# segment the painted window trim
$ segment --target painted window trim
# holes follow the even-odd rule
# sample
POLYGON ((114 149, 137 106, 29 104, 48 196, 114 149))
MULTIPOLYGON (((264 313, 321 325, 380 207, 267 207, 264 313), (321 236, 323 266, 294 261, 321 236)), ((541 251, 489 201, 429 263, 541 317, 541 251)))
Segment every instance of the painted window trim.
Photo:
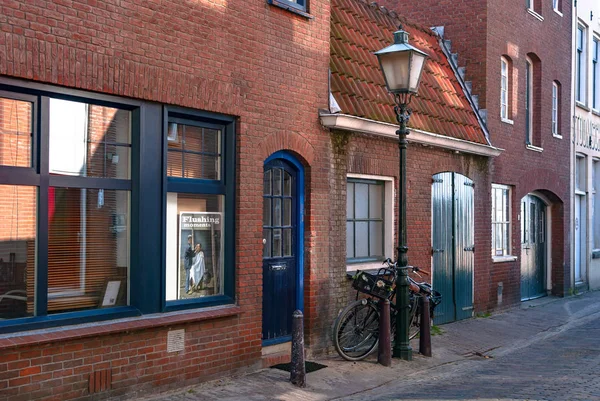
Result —
POLYGON ((530 15, 534 16, 537 20, 542 21, 544 21, 544 17, 531 8, 528 8, 527 10, 530 15))
POLYGON ((299 15, 310 20, 315 17, 308 13, 308 0, 305 0, 305 5, 301 6, 291 1, 283 0, 266 0, 268 4, 285 10, 299 15))
MULTIPOLYGON (((139 169, 134 162, 138 150, 139 133, 139 110, 143 103, 124 98, 43 84, 33 83, 16 79, 0 77, 0 96, 32 102, 33 113, 32 126, 32 167, 0 166, 0 185, 19 185, 36 187, 37 194, 36 241, 36 249, 34 273, 36 277, 34 290, 35 296, 33 316, 0 320, 0 334, 27 331, 41 328, 71 325, 79 323, 94 322, 140 315, 130 299, 128 306, 88 309, 80 311, 48 314, 48 301, 50 297, 48 293, 48 187, 64 187, 93 189, 122 190, 128 191, 131 200, 137 195, 134 181, 139 169), (49 107, 50 99, 62 99, 90 104, 117 108, 131 112, 131 174, 128 179, 102 178, 79 176, 52 176, 49 171, 49 125, 50 114, 49 107)), ((136 248, 132 239, 134 227, 138 222, 134 218, 132 203, 130 200, 129 211, 131 222, 128 281, 131 281, 131 273, 136 263, 134 255, 136 248)))
POLYGON ((560 134, 561 98, 561 85, 556 81, 552 81, 552 95, 551 118, 551 128, 553 137, 557 138, 562 139, 562 135, 560 134), (556 107, 554 106, 556 101, 556 107))
POLYGON ((510 92, 509 94, 510 86, 510 69, 510 64, 506 58, 507 57, 501 56, 501 80, 500 113, 501 121, 506 122, 511 121, 509 117, 511 116, 510 109, 511 108, 510 101, 510 92), (505 106, 505 115, 502 114, 502 106, 505 106), (506 88, 503 87, 504 78, 506 78, 506 88), (506 73, 504 75, 504 68, 506 73), (505 100, 503 94, 504 92, 505 100))
MULTIPOLYGON (((553 11, 561 17, 563 17, 563 14, 561 10, 562 6, 562 0, 556 0, 556 4, 554 4, 553 5, 553 11)), ((554 1, 552 2, 554 3, 554 1)))
POLYGON ((163 127, 162 131, 163 157, 162 169, 163 183, 162 197, 163 201, 162 212, 162 244, 161 283, 160 300, 163 312, 170 312, 179 310, 226 305, 235 303, 235 164, 236 159, 235 146, 236 141, 235 118, 231 116, 175 106, 163 106, 163 127), (223 244, 224 248, 224 289, 223 294, 198 298, 166 301, 166 245, 167 241, 166 224, 167 193, 181 193, 203 195, 224 195, 224 207, 223 214, 225 223, 223 244), (222 126, 221 174, 218 180, 180 178, 167 176, 168 140, 167 136, 169 125, 173 121, 200 126, 206 125, 213 128, 215 124, 222 126))
MULTIPOLYGON (((502 184, 498 184, 492 183, 491 187, 492 191, 492 196, 494 196, 494 189, 499 189, 507 191, 507 208, 506 213, 509 218, 508 221, 504 222, 496 223, 499 224, 507 224, 507 232, 508 236, 507 245, 507 255, 495 256, 497 255, 492 255, 493 262, 501 262, 510 261, 508 260, 514 257, 516 261, 516 257, 512 256, 512 228, 513 224, 512 219, 512 200, 513 192, 511 187, 507 185, 502 184)), ((491 221, 492 231, 494 228, 494 220, 492 216, 491 221)))
MULTIPOLYGON (((352 173, 347 173, 346 178, 346 183, 349 179, 383 181, 384 185, 384 221, 388 223, 384 225, 384 258, 393 258, 394 254, 394 247, 393 240, 395 231, 394 216, 395 195, 394 177, 352 173), (388 206, 389 202, 392 205, 388 206)), ((346 261, 346 268, 347 272, 359 270, 373 269, 381 267, 381 261, 362 261, 350 262, 346 261)))
POLYGON ((575 79, 575 102, 577 106, 583 108, 588 111, 590 110, 587 105, 588 101, 588 95, 587 86, 588 82, 587 78, 587 63, 588 59, 587 54, 587 39, 588 27, 580 20, 577 21, 576 35, 576 45, 575 50, 576 54, 575 79), (581 37, 582 41, 580 45, 577 44, 579 37, 579 31, 581 31, 581 37))

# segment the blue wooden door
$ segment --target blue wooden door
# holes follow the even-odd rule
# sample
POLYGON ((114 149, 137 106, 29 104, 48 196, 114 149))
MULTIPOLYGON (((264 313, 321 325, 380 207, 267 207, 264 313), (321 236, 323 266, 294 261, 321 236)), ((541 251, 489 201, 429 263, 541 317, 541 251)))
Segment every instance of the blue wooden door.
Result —
POLYGON ((546 210, 545 204, 537 197, 532 195, 526 195, 521 201, 521 300, 527 300, 541 297, 546 295, 545 275, 546 255, 546 218, 545 214, 546 210))
POLYGON ((297 244, 297 210, 298 206, 297 187, 297 172, 291 164, 281 159, 275 159, 265 164, 263 186, 263 316, 262 323, 264 344, 271 344, 289 340, 291 334, 292 312, 300 307, 297 303, 297 293, 298 289, 297 280, 298 271, 297 244))
POLYGON ((442 303, 436 308, 434 322, 440 324, 472 317, 473 307, 474 233, 474 194, 473 181, 462 175, 450 172, 445 172, 433 175, 432 192, 432 254, 433 288, 442 294, 442 303))

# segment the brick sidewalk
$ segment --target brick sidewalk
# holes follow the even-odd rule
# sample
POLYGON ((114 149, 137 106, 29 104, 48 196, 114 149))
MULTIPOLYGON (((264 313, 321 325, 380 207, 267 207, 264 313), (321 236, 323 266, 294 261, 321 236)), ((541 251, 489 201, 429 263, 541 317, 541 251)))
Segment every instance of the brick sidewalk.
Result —
POLYGON ((410 362, 393 360, 391 369, 377 364, 375 356, 363 362, 347 362, 336 356, 317 361, 329 367, 307 374, 307 388, 299 389, 289 383, 289 372, 273 369, 266 369, 244 376, 208 382, 176 391, 139 399, 168 401, 185 400, 316 400, 330 400, 359 394, 403 377, 414 377, 431 368, 445 365, 450 370, 476 359, 498 356, 512 352, 565 330, 590 314, 600 312, 600 292, 593 292, 567 298, 548 297, 523 303, 520 307, 485 318, 475 318, 440 326, 443 333, 432 338, 433 358, 427 358, 418 354, 418 340, 413 342, 414 359, 410 362))

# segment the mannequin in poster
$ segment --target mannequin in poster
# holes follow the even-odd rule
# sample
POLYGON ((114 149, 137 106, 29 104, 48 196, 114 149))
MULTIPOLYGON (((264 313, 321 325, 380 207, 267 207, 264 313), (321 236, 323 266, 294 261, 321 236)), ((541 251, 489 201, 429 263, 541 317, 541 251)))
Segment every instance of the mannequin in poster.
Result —
POLYGON ((188 243, 184 256, 184 266, 186 275, 185 284, 185 293, 191 293, 190 286, 191 270, 194 263, 195 253, 194 249, 192 247, 192 235, 188 235, 187 239, 188 243))
POLYGON ((197 290, 201 289, 201 281, 204 275, 205 271, 205 266, 204 253, 202 250, 202 245, 199 243, 197 243, 194 251, 196 256, 194 256, 192 269, 193 273, 193 290, 197 290))

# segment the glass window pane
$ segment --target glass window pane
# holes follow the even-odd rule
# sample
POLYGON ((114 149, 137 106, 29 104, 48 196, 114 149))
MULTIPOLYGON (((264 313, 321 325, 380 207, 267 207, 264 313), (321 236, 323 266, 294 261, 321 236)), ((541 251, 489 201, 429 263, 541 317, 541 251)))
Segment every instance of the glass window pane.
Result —
POLYGON ((353 219, 354 217, 354 183, 347 183, 347 219, 353 219))
POLYGON ((292 248, 292 230, 290 229, 284 229, 283 232, 284 236, 283 241, 283 255, 286 256, 291 256, 293 255, 292 248))
POLYGON ((280 198, 276 198, 274 199, 273 200, 273 226, 281 226, 282 224, 282 216, 281 203, 282 199, 280 198))
POLYGON ((267 258, 271 257, 272 231, 271 229, 263 229, 263 257, 267 258))
POLYGON ((269 170, 264 172, 263 181, 264 195, 271 195, 271 170, 269 170))
POLYGON ((287 196, 291 196, 292 192, 292 177, 288 172, 284 171, 284 195, 287 196))
POLYGON ((24 167, 32 167, 33 104, 31 102, 16 100, 0 97, 0 165, 24 167))
POLYGON ((384 185, 369 185, 369 191, 370 195, 369 202, 369 218, 373 219, 383 218, 383 193, 384 185))
POLYGON ((492 243, 491 241, 492 247, 491 245, 492 251, 492 256, 496 256, 497 255, 496 246, 496 240, 495 225, 492 225, 492 243))
POLYGON ((346 246, 347 256, 345 257, 349 258, 347 259, 354 258, 354 223, 352 222, 347 222, 346 225, 346 246))
POLYGON ((168 175, 178 177, 182 176, 186 178, 218 180, 221 178, 221 130, 211 129, 197 126, 182 124, 170 123, 167 132, 168 153, 167 156, 167 171, 168 175))
POLYGON ((369 184, 355 183, 355 219, 368 219, 368 204, 369 184))
POLYGON ((0 319, 6 319, 24 317, 33 315, 34 307, 35 267, 37 201, 37 187, 0 185, 0 214, 3 222, 0 226, 0 319))
POLYGON ((273 257, 280 257, 282 254, 281 255, 282 238, 281 239, 282 234, 282 230, 280 229, 274 229, 273 231, 272 254, 273 257))
POLYGON ((126 179, 130 179, 131 111, 60 99, 50 99, 49 114, 49 161, 50 173, 64 175, 126 179))
POLYGON ((371 221, 370 224, 370 252, 370 256, 383 256, 383 222, 375 222, 371 221))
POLYGON ((508 224, 503 224, 502 227, 503 247, 503 255, 508 255, 508 224))
POLYGON ((283 206, 283 225, 286 226, 291 226, 292 216, 292 201, 290 198, 286 198, 282 201, 284 201, 283 206))
POLYGON ((355 258, 362 258, 369 256, 369 222, 356 222, 355 237, 355 258))
POLYGON ((281 190, 282 184, 282 170, 277 168, 276 168, 272 170, 273 172, 273 195, 277 196, 281 196, 282 192, 281 190))
POLYGON ((54 313, 103 307, 128 305, 129 239, 129 192, 112 190, 67 188, 50 187, 48 194, 49 221, 48 234, 48 314, 54 313))
POLYGON ((224 195, 208 195, 177 193, 167 193, 166 283, 166 301, 174 300, 206 297, 223 294, 224 290, 224 223, 223 213, 224 195))
POLYGON ((264 198, 263 201, 263 225, 266 226, 271 226, 271 199, 269 198, 264 198))

